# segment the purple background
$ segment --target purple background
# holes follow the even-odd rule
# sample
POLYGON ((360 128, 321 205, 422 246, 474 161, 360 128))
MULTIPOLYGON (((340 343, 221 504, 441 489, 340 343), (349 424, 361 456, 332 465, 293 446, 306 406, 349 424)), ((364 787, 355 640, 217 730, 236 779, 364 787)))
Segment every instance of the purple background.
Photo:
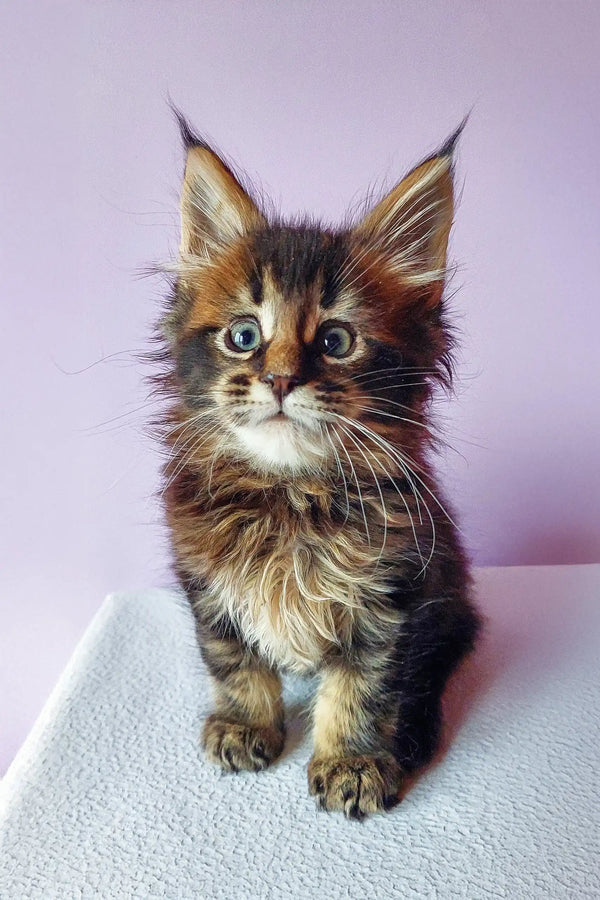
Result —
POLYGON ((459 399, 439 409, 452 447, 444 463, 447 485, 460 511, 468 544, 478 564, 570 563, 600 561, 598 367, 599 152, 600 6, 594 2, 289 2, 96 2, 18 2, 0 7, 1 238, 4 405, 0 496, 2 501, 0 767, 7 765, 104 593, 112 589, 161 584, 170 580, 156 491, 159 456, 141 432, 151 411, 134 351, 145 349, 163 290, 161 282, 135 277, 139 268, 175 253, 178 241, 177 193, 183 164, 177 134, 165 100, 169 95, 288 212, 306 209, 334 220, 372 184, 392 183, 447 136, 472 106, 473 112, 457 158, 462 195, 452 245, 460 290, 454 301, 464 335, 459 399))

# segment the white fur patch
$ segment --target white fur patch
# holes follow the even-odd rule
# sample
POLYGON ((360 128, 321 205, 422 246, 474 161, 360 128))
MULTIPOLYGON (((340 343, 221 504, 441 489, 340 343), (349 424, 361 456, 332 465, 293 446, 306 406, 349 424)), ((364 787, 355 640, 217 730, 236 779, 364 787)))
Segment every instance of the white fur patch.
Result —
POLYGON ((269 342, 272 340, 275 332, 276 320, 276 308, 275 303, 270 300, 265 299, 261 305, 258 312, 262 334, 264 341, 269 342))
POLYGON ((256 424, 235 426, 233 433, 240 449, 248 454, 258 469, 271 472, 291 472, 308 471, 319 467, 327 456, 329 445, 325 436, 287 418, 275 417, 256 424))
POLYGON ((314 407, 314 391, 305 387, 299 387, 286 397, 283 404, 284 416, 278 416, 279 406, 269 387, 254 382, 249 389, 249 399, 252 411, 252 418, 243 424, 231 424, 231 429, 237 449, 259 470, 272 473, 295 473, 322 470, 324 462, 328 460, 331 450, 331 442, 322 427, 324 419, 314 407))
POLYGON ((262 301, 258 310, 258 316, 260 321, 263 338, 266 342, 270 342, 273 338, 275 333, 277 321, 277 313, 282 301, 281 295, 276 285, 269 268, 263 269, 262 292, 262 301))

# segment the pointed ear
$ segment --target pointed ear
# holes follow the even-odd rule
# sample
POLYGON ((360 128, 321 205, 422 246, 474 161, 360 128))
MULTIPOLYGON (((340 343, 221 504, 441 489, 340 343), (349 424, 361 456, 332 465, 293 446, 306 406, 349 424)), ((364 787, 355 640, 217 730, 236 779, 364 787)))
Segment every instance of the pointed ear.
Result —
POLYGON ((416 167, 385 197, 366 216, 355 229, 355 233, 382 251, 388 258, 391 266, 405 283, 417 286, 431 286, 432 303, 438 302, 441 296, 446 270, 447 248, 454 209, 452 167, 452 154, 462 127, 446 142, 439 152, 416 167))
POLYGON ((181 255, 209 256, 265 222, 257 206, 225 163, 209 145, 195 135, 183 118, 179 117, 182 136, 187 150, 187 158, 181 197, 181 255))

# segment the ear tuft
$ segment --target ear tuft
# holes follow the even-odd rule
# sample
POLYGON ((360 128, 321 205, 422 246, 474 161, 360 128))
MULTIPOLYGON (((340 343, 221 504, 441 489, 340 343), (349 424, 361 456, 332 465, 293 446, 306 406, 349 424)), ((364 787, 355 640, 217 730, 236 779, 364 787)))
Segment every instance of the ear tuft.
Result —
POLYGON ((216 253, 256 228, 264 224, 265 220, 254 201, 242 185, 232 170, 209 144, 195 132, 184 116, 176 107, 171 106, 178 121, 181 135, 187 154, 185 172, 181 198, 181 223, 182 229, 180 250, 182 257, 194 256, 209 259, 216 253))
POLYGON ((191 147, 200 146, 208 147, 207 142, 198 134, 182 112, 172 101, 169 101, 170 108, 178 124, 181 138, 184 150, 188 151, 191 147))
POLYGON ((436 153, 417 166, 371 210, 355 230, 355 234, 381 252, 391 268, 403 282, 410 285, 430 287, 431 303, 437 303, 441 296, 446 273, 448 239, 453 219, 454 199, 452 172, 454 150, 467 121, 467 117, 436 153))
POLYGON ((452 157, 455 149, 461 136, 463 131, 467 125, 470 114, 469 112, 463 119, 457 128, 449 137, 442 146, 436 155, 439 156, 445 156, 452 157))

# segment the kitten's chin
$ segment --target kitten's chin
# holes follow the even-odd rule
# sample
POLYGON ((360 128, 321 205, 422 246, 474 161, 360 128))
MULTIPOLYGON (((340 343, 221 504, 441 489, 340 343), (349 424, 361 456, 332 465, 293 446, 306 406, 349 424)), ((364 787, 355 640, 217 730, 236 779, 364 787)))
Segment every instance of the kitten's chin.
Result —
POLYGON ((256 425, 243 425, 234 427, 233 434, 237 449, 258 470, 271 473, 288 474, 322 470, 327 463, 329 443, 323 433, 301 425, 286 417, 275 416, 256 425))

